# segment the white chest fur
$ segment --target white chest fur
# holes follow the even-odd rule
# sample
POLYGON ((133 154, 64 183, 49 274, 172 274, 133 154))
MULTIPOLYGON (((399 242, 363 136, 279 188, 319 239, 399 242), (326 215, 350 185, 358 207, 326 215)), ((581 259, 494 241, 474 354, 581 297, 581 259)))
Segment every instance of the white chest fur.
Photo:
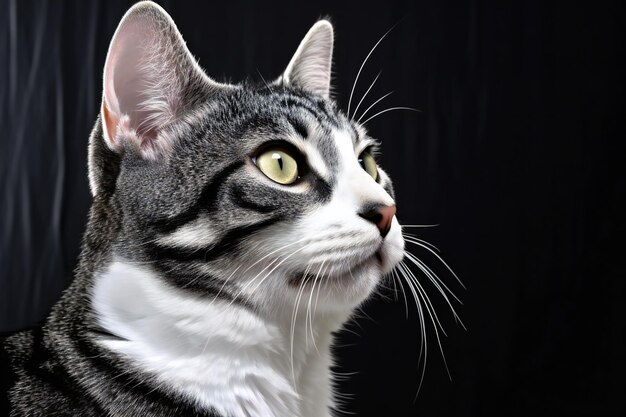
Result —
POLYGON ((303 326, 296 326, 292 356, 289 325, 269 322, 248 309, 222 300, 202 299, 167 285, 150 270, 117 260, 96 277, 92 302, 99 321, 103 327, 124 340, 101 340, 105 347, 130 359, 140 370, 156 377, 159 382, 204 407, 211 407, 222 414, 238 417, 316 417, 329 416, 332 404, 330 382, 330 332, 335 329, 337 321, 316 321, 314 331, 317 335, 314 345, 306 340, 303 326))

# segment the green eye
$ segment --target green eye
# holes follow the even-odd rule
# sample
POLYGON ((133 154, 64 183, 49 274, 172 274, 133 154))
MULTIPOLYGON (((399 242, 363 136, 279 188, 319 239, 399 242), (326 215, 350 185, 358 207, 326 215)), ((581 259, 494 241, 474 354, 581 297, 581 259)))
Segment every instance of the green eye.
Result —
POLYGON ((374 159, 369 150, 366 150, 360 154, 358 158, 358 162, 362 167, 374 180, 378 181, 378 173, 376 161, 374 159))
POLYGON ((255 162, 259 169, 270 179, 280 184, 286 185, 294 183, 298 178, 298 168, 296 160, 290 155, 283 150, 279 149, 270 149, 263 152, 257 157, 255 162))

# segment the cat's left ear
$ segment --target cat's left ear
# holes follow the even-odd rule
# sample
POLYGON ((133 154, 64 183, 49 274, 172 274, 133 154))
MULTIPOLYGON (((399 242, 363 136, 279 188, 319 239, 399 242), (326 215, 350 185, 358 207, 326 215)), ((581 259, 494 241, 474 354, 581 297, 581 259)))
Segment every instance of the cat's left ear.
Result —
POLYGON ((148 1, 142 1, 131 7, 121 20, 111 42, 105 64, 103 80, 103 95, 101 115, 104 140, 110 149, 120 154, 127 147, 145 159, 157 159, 166 154, 173 145, 171 138, 160 135, 163 131, 181 118, 210 95, 214 91, 223 87, 209 78, 199 66, 187 47, 171 17, 158 4, 148 1))
POLYGON ((285 84, 300 88, 315 94, 328 98, 330 94, 331 68, 332 63, 333 41, 333 28, 331 24, 328 20, 320 20, 313 25, 301 42, 297 50, 279 81, 285 84))

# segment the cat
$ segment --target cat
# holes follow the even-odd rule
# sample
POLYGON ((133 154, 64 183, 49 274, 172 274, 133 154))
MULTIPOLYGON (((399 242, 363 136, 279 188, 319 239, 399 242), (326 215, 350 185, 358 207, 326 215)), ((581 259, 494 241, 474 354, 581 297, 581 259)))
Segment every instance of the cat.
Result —
POLYGON ((389 176, 375 163, 378 142, 358 123, 339 110, 330 93, 333 27, 326 19, 316 22, 306 35, 281 76, 268 84, 221 84, 208 77, 190 53, 170 16, 154 2, 139 2, 124 15, 112 39, 105 62, 101 111, 89 139, 89 185, 93 200, 75 278, 40 328, 10 336, 5 346, 12 363, 14 381, 8 393, 13 416, 142 416, 329 417, 335 407, 331 374, 333 336, 403 258, 405 242, 397 219, 393 188, 389 176))

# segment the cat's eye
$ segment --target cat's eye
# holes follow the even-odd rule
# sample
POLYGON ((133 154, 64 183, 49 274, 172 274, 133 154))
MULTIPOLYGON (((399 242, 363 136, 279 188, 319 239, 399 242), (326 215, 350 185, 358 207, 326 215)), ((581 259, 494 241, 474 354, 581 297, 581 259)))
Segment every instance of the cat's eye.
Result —
POLYGON ((378 171, 376 162, 370 151, 366 149, 366 150, 361 153, 358 158, 358 162, 367 173, 376 181, 378 180, 378 171))
POLYGON ((287 185, 294 183, 299 177, 297 160, 284 150, 280 149, 267 149, 261 153, 256 157, 255 162, 259 169, 270 179, 280 184, 287 185))

